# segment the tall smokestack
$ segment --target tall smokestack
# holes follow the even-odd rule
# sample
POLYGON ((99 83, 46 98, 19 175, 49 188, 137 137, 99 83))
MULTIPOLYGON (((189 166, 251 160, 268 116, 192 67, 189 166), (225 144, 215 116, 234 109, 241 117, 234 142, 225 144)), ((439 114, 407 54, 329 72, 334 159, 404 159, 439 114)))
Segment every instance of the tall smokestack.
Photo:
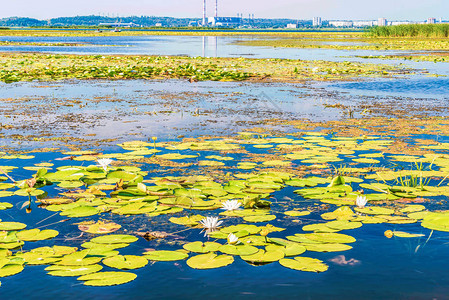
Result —
POLYGON ((202 26, 206 26, 206 0, 203 0, 203 15, 202 22, 202 26))
POLYGON ((218 0, 216 0, 215 7, 215 18, 219 17, 218 16, 218 0))

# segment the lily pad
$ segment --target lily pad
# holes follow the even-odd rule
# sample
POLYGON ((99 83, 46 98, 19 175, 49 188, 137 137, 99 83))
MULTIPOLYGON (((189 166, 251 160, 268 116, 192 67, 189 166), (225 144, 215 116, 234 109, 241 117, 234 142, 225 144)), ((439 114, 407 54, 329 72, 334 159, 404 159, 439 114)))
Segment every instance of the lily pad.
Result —
POLYGON ((94 265, 78 266, 62 266, 56 265, 50 266, 45 269, 48 273, 49 275, 54 276, 68 277, 79 276, 85 275, 98 272, 99 271, 103 268, 102 266, 97 264, 92 264, 94 265))
POLYGON ((235 261, 234 260, 233 256, 225 255, 217 255, 213 253, 209 253, 205 254, 202 254, 192 257, 187 260, 187 265, 195 269, 211 269, 223 267, 231 264, 235 261))
POLYGON ((125 272, 99 272, 95 273, 82 276, 77 279, 78 280, 84 281, 84 285, 93 286, 110 286, 124 284, 132 281, 137 278, 136 274, 125 272))
POLYGON ((306 257, 297 257, 294 259, 282 259, 278 262, 283 266, 292 269, 302 271, 312 272, 316 272, 317 273, 326 271, 328 269, 328 265, 321 261, 322 260, 306 257))
POLYGON ((80 206, 65 210, 60 214, 63 216, 72 217, 70 218, 85 217, 95 215, 99 213, 100 212, 97 208, 90 206, 80 206))
POLYGON ((237 245, 231 245, 227 244, 229 245, 222 245, 218 250, 223 253, 231 255, 251 255, 256 253, 260 250, 259 249, 253 246, 243 244, 237 245))
POLYGON ((51 239, 55 237, 59 234, 59 232, 55 230, 48 230, 30 229, 32 230, 27 230, 21 231, 17 233, 17 237, 19 240, 26 241, 37 241, 51 239))
POLYGON ((121 225, 117 224, 113 222, 107 222, 99 221, 95 223, 88 223, 90 222, 82 223, 78 224, 78 229, 84 232, 86 232, 94 234, 106 234, 114 232, 121 228, 121 225))
POLYGON ((301 244, 306 247, 307 251, 322 252, 337 252, 344 251, 352 249, 352 246, 351 246, 344 244, 337 244, 330 243, 326 244, 301 244))
POLYGON ((101 236, 91 239, 91 242, 99 244, 118 244, 125 243, 127 244, 132 243, 138 240, 138 238, 134 236, 130 235, 116 234, 115 235, 111 235, 101 236))
POLYGON ((184 252, 178 251, 167 251, 161 250, 163 251, 149 251, 144 253, 145 257, 149 260, 156 261, 174 261, 183 260, 187 258, 188 256, 189 255, 184 252))
POLYGON ((16 222, 0 222, 0 231, 5 231, 20 230, 25 228, 26 226, 27 225, 22 223, 16 222))
POLYGON ((144 257, 132 255, 119 255, 115 256, 109 257, 103 260, 102 263, 110 267, 120 269, 126 270, 142 268, 143 267, 148 264, 148 260, 144 257))
POLYGON ((275 215, 258 215, 254 216, 247 216, 243 218, 245 221, 250 222, 256 223, 261 222, 268 222, 273 220, 277 218, 276 217, 275 215))
POLYGON ((285 255, 283 251, 278 250, 270 251, 266 251, 261 249, 256 253, 251 255, 241 256, 242 260, 248 261, 252 263, 267 263, 277 261, 283 258, 284 258, 285 255))
POLYGON ((191 252, 200 253, 216 252, 222 245, 218 243, 214 242, 207 242, 203 243, 198 241, 199 242, 194 242, 183 245, 183 248, 191 252))

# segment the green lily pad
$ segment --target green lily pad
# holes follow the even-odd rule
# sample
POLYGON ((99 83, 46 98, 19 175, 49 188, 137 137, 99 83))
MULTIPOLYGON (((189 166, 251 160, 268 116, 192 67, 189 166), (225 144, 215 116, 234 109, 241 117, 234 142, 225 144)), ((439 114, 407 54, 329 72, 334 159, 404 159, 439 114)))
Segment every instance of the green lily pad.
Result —
POLYGON ((183 248, 191 252, 200 253, 216 252, 222 245, 218 243, 214 242, 207 242, 203 243, 198 241, 199 242, 194 242, 183 245, 183 248))
POLYGON ((259 233, 261 230, 261 228, 255 225, 247 224, 237 224, 239 225, 234 225, 225 227, 219 230, 221 232, 226 234, 233 233, 238 237, 241 237, 236 233, 242 232, 249 233, 245 235, 250 235, 259 233))
POLYGON ((284 258, 285 255, 283 251, 278 250, 270 251, 266 251, 261 249, 256 253, 251 255, 241 256, 242 259, 249 262, 254 263, 268 263, 280 260, 280 259, 284 258))
POLYGON ((222 245, 218 250, 223 253, 231 255, 251 255, 256 253, 260 250, 259 249, 253 246, 243 244, 237 245, 232 245, 226 244, 228 245, 222 245))
POLYGON ((258 215, 254 216, 247 216, 243 218, 245 221, 250 222, 256 223, 261 222, 268 222, 273 220, 277 218, 276 217, 275 215, 258 215))
POLYGON ((5 202, 0 202, 0 210, 5 210, 13 207, 13 205, 9 203, 5 202))
POLYGON ((199 224, 199 220, 200 221, 206 217, 199 215, 191 215, 193 216, 177 217, 173 217, 169 219, 170 222, 181 225, 190 226, 195 226, 199 224))
POLYGON ((301 254, 305 252, 306 248, 303 246, 297 243, 290 242, 285 245, 286 246, 271 244, 266 246, 265 249, 267 252, 274 251, 282 251, 286 257, 296 256, 301 254))
POLYGON ((334 229, 330 228, 323 223, 319 223, 315 224, 312 224, 303 226, 302 229, 304 231, 325 232, 336 232, 341 230, 339 229, 334 229))
POLYGON ((72 217, 70 218, 85 217, 95 215, 99 213, 100 212, 97 208, 90 206, 78 206, 73 208, 65 210, 59 214, 63 216, 72 217))
POLYGON ((351 246, 344 244, 337 244, 330 243, 326 244, 301 244, 306 247, 307 251, 322 252, 337 252, 344 251, 352 249, 352 246, 351 246))
POLYGON ((6 231, 19 230, 24 229, 27 225, 22 223, 16 222, 0 222, 0 231, 6 231))
POLYGON ((449 213, 432 213, 425 216, 424 217, 421 224, 423 227, 434 230, 443 231, 449 232, 449 213))
POLYGON ((82 276, 77 279, 78 280, 84 281, 84 285, 93 286, 110 286, 124 284, 132 281, 137 278, 137 275, 132 273, 126 272, 98 272, 96 273, 90 274, 82 276))
POLYGON ((287 211, 283 213, 288 216, 295 217, 310 215, 310 212, 308 211, 287 211))
POLYGON ((329 267, 325 263, 320 260, 312 258, 306 257, 297 257, 294 259, 282 259, 278 262, 283 266, 292 269, 302 271, 312 272, 316 272, 317 273, 326 271, 329 267))
POLYGON ((50 247, 51 252, 33 252, 19 253, 15 256, 20 257, 24 259, 27 265, 47 265, 53 263, 54 263, 60 260, 60 256, 54 256, 54 253, 50 247))
POLYGON ((419 212, 425 210, 425 206, 421 205, 407 205, 407 206, 401 209, 400 208, 400 212, 405 213, 410 213, 419 212))
POLYGON ((105 244, 89 242, 86 242, 80 245, 84 248, 91 249, 96 249, 98 248, 106 250, 111 250, 123 248, 124 248, 130 245, 127 243, 121 243, 105 244))
POLYGON ((59 232, 55 230, 46 230, 32 229, 30 230, 24 230, 17 233, 17 237, 19 240, 26 241, 37 241, 51 239, 55 237, 59 234, 59 232))
POLYGON ((94 265, 78 266, 63 266, 55 265, 47 267, 45 270, 48 271, 48 275, 55 276, 67 277, 80 276, 98 272, 99 271, 103 268, 102 266, 97 264, 92 264, 94 265))
POLYGON ((102 263, 110 267, 120 269, 126 270, 142 268, 143 267, 148 264, 148 260, 144 257, 132 255, 119 255, 115 256, 109 257, 103 260, 102 263))
POLYGON ((192 257, 187 260, 187 265, 195 269, 211 269, 223 267, 231 264, 235 261, 234 260, 233 256, 225 255, 217 255, 213 253, 209 253, 205 254, 202 254, 192 257))
MULTIPOLYGON (((23 271, 24 268, 23 265, 19 264, 6 264, 0 268, 0 277, 5 277, 14 275, 19 273, 23 271)), ((1 262, 0 264, 1 266, 1 262)))
POLYGON ((66 255, 61 258, 61 260, 55 263, 56 265, 73 266, 82 266, 95 264, 101 261, 103 259, 100 257, 85 257, 89 254, 89 250, 83 250, 77 252, 66 255))
POLYGON ((358 228, 362 226, 362 223, 358 222, 340 221, 333 221, 325 224, 328 227, 332 229, 339 230, 345 230, 354 229, 358 228))
POLYGON ((371 215, 390 215, 394 213, 394 211, 395 210, 382 207, 370 206, 371 207, 360 208, 356 207, 355 210, 358 212, 371 215))
POLYGON ((335 233, 314 233, 310 234, 305 235, 307 239, 317 242, 322 243, 339 243, 344 244, 349 243, 353 243, 357 240, 351 236, 345 234, 335 233))
POLYGON ((149 251, 144 253, 145 257, 149 260, 156 261, 174 261, 183 260, 187 258, 188 256, 189 255, 184 252, 178 251, 167 251, 161 250, 163 251, 149 251))
POLYGON ((91 242, 99 244, 129 244, 134 242, 138 240, 138 238, 134 236, 130 235, 114 234, 113 235, 109 235, 96 237, 92 239, 91 238, 91 242))

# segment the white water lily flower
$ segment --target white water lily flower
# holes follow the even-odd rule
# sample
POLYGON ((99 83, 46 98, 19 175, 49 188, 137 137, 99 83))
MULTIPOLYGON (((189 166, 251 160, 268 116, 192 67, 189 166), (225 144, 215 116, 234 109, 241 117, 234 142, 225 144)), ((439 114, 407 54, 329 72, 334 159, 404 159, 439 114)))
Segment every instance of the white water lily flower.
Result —
POLYGON ((364 208, 367 203, 368 202, 366 197, 365 196, 361 196, 359 195, 356 200, 356 204, 358 208, 364 208))
POLYGON ((228 211, 231 211, 236 210, 240 208, 241 204, 238 200, 228 200, 222 203, 222 209, 224 209, 228 211))
POLYGON ((222 223, 224 221, 220 221, 219 222, 218 217, 206 217, 206 218, 200 221, 200 222, 203 226, 205 228, 209 230, 213 230, 218 228, 222 223))
POLYGON ((227 238, 227 240, 228 244, 233 245, 238 244, 239 242, 239 240, 237 236, 232 233, 230 233, 227 238))
POLYGON ((98 166, 102 167, 106 173, 107 170, 107 168, 113 161, 114 160, 107 158, 102 158, 104 159, 99 159, 97 160, 98 164, 98 166))

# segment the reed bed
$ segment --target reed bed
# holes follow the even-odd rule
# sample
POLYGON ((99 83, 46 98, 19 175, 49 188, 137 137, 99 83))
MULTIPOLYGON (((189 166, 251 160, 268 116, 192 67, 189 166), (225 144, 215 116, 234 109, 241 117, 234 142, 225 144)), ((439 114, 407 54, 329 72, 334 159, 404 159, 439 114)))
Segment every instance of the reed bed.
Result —
POLYGON ((369 31, 369 35, 376 37, 424 37, 447 38, 449 35, 449 24, 411 24, 407 25, 385 26, 374 27, 369 31))

